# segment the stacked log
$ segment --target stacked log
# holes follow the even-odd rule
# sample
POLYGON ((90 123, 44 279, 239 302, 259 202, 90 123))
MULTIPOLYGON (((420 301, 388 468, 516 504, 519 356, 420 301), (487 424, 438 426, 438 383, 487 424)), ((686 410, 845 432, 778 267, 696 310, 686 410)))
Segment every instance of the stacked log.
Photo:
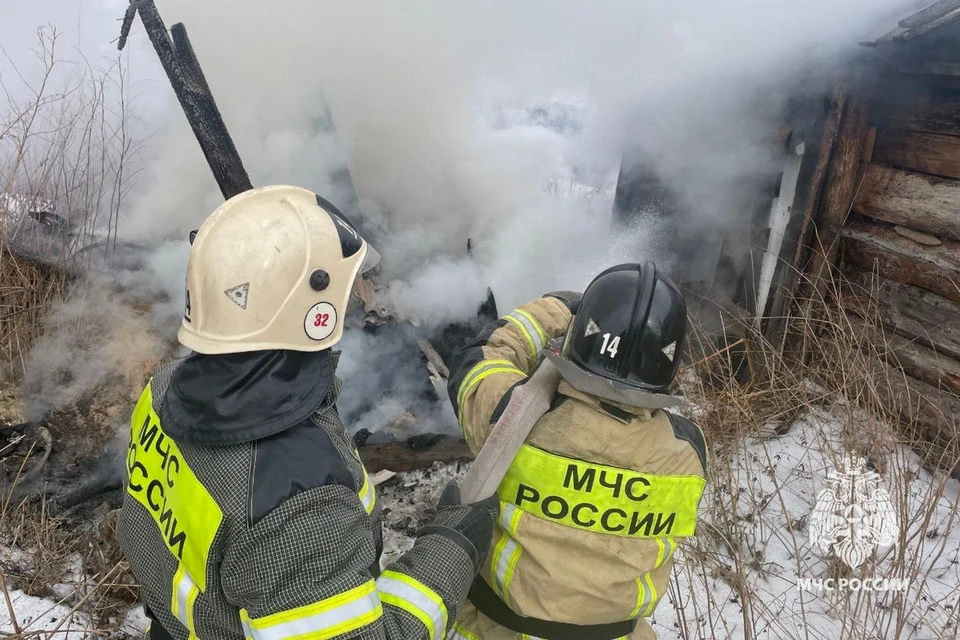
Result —
MULTIPOLYGON (((960 99, 928 87, 915 80, 894 90, 896 83, 884 85, 886 92, 866 99, 868 134, 850 141, 851 153, 835 157, 831 175, 846 175, 845 189, 826 190, 837 197, 825 198, 818 213, 818 232, 841 237, 841 267, 847 281, 839 293, 839 301, 876 356, 874 376, 879 382, 878 393, 887 409, 915 428, 915 433, 936 446, 944 457, 941 462, 960 478, 960 99)), ((862 124, 855 118, 842 126, 861 135, 862 124)))

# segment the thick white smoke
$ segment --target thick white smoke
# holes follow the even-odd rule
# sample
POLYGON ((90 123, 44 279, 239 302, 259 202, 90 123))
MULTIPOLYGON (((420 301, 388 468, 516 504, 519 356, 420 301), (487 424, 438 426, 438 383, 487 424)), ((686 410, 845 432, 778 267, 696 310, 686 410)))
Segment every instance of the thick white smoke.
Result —
MULTIPOLYGON (((649 231, 618 240, 608 235, 613 182, 624 147, 641 146, 666 180, 703 211, 703 224, 717 224, 728 212, 716 194, 738 176, 769 168, 768 149, 780 107, 790 95, 857 52, 855 43, 906 0, 690 0, 675 2, 531 0, 522 3, 488 0, 470 2, 357 0, 335 2, 234 0, 156 0, 166 23, 184 22, 217 101, 254 184, 291 183, 316 190, 337 202, 331 176, 348 161, 367 225, 377 230, 390 303, 403 314, 415 315, 429 325, 469 318, 491 286, 502 312, 553 289, 580 289, 605 265, 657 255, 659 239, 649 231), (577 106, 578 133, 565 135, 539 126, 496 128, 497 115, 558 101, 577 106), (593 198, 555 198, 543 185, 557 179, 583 181, 599 189, 593 198), (339 149, 321 124, 324 100, 330 105, 339 138, 339 149)), ((167 91, 172 119, 149 143, 153 158, 138 197, 121 223, 120 236, 161 247, 148 260, 176 306, 181 303, 187 234, 222 200, 190 130, 167 91)), ((396 366, 391 341, 352 336, 343 342, 346 393, 372 399, 390 391, 374 370, 396 366)), ((143 26, 136 20, 130 46, 144 47, 143 26)))

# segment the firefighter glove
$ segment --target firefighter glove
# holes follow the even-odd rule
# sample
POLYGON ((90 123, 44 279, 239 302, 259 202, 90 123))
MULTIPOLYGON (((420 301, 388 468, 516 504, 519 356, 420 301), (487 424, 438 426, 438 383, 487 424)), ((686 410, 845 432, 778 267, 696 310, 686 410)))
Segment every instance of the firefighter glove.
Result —
POLYGON ((420 529, 417 533, 417 537, 433 534, 442 535, 458 545, 467 553, 474 565, 474 571, 478 572, 482 563, 486 560, 495 523, 500 512, 499 497, 495 494, 479 502, 462 505, 459 486, 455 480, 449 483, 443 492, 438 503, 436 515, 432 523, 420 529))

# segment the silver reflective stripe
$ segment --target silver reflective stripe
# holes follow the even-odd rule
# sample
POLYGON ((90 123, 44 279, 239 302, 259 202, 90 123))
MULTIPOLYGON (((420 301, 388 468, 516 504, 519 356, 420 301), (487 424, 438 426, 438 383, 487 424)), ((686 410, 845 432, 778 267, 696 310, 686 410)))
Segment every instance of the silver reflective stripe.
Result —
MULTIPOLYGON (((384 574, 377 579, 377 586, 382 595, 393 596, 408 605, 401 607, 408 610, 412 607, 416 611, 409 611, 427 626, 430 640, 441 640, 444 636, 446 621, 446 612, 439 604, 415 587, 407 583, 384 574), (426 625, 428 620, 433 625, 426 625)), ((385 603, 390 598, 384 598, 385 603)))
POLYGON ((254 638, 254 633, 253 629, 250 624, 249 620, 242 616, 241 620, 241 624, 245 634, 245 638, 254 638))
POLYGON ((192 621, 189 618, 192 593, 199 590, 189 574, 181 564, 178 571, 179 579, 175 576, 174 595, 176 602, 174 612, 178 620, 191 632, 193 631, 192 621))
POLYGON ((447 640, 480 640, 479 637, 465 630, 459 623, 455 623, 447 636, 447 640))
POLYGON ((520 545, 514 538, 521 511, 514 504, 501 502, 500 524, 502 529, 502 538, 495 550, 495 556, 492 561, 494 575, 498 594, 507 602, 510 594, 507 593, 512 576, 512 572, 521 553, 520 545))
POLYGON ((373 617, 375 612, 380 608, 380 601, 377 591, 351 600, 345 603, 311 615, 260 628, 255 620, 244 628, 254 640, 282 640, 296 636, 334 630, 341 626, 345 632, 355 630, 361 621, 373 617))
POLYGON ((376 489, 368 474, 364 472, 365 476, 364 483, 358 495, 368 515, 373 512, 376 501, 376 489))
POLYGON ((657 539, 658 547, 658 557, 655 565, 656 569, 662 566, 671 559, 676 549, 676 541, 670 537, 662 537, 657 539))
POLYGON ((532 343, 534 350, 533 357, 535 362, 543 346, 542 333, 539 327, 529 318, 518 309, 506 315, 508 318, 512 318, 520 323, 532 343))

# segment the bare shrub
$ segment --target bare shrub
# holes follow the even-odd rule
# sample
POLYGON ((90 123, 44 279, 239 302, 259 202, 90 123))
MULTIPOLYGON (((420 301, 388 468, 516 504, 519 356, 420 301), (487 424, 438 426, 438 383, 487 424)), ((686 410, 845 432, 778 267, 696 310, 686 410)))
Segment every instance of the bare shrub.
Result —
POLYGON ((119 59, 97 67, 84 59, 77 63, 61 58, 58 32, 50 26, 38 29, 34 63, 41 70, 36 75, 20 70, 25 67, 0 46, 5 72, 0 75, 0 91, 7 100, 0 121, 0 357, 4 364, 0 379, 10 382, 22 375, 26 355, 42 328, 45 313, 52 301, 60 300, 71 277, 80 273, 89 265, 90 247, 95 244, 108 248, 115 239, 118 214, 134 173, 129 167, 140 146, 130 135, 127 80, 119 59))

